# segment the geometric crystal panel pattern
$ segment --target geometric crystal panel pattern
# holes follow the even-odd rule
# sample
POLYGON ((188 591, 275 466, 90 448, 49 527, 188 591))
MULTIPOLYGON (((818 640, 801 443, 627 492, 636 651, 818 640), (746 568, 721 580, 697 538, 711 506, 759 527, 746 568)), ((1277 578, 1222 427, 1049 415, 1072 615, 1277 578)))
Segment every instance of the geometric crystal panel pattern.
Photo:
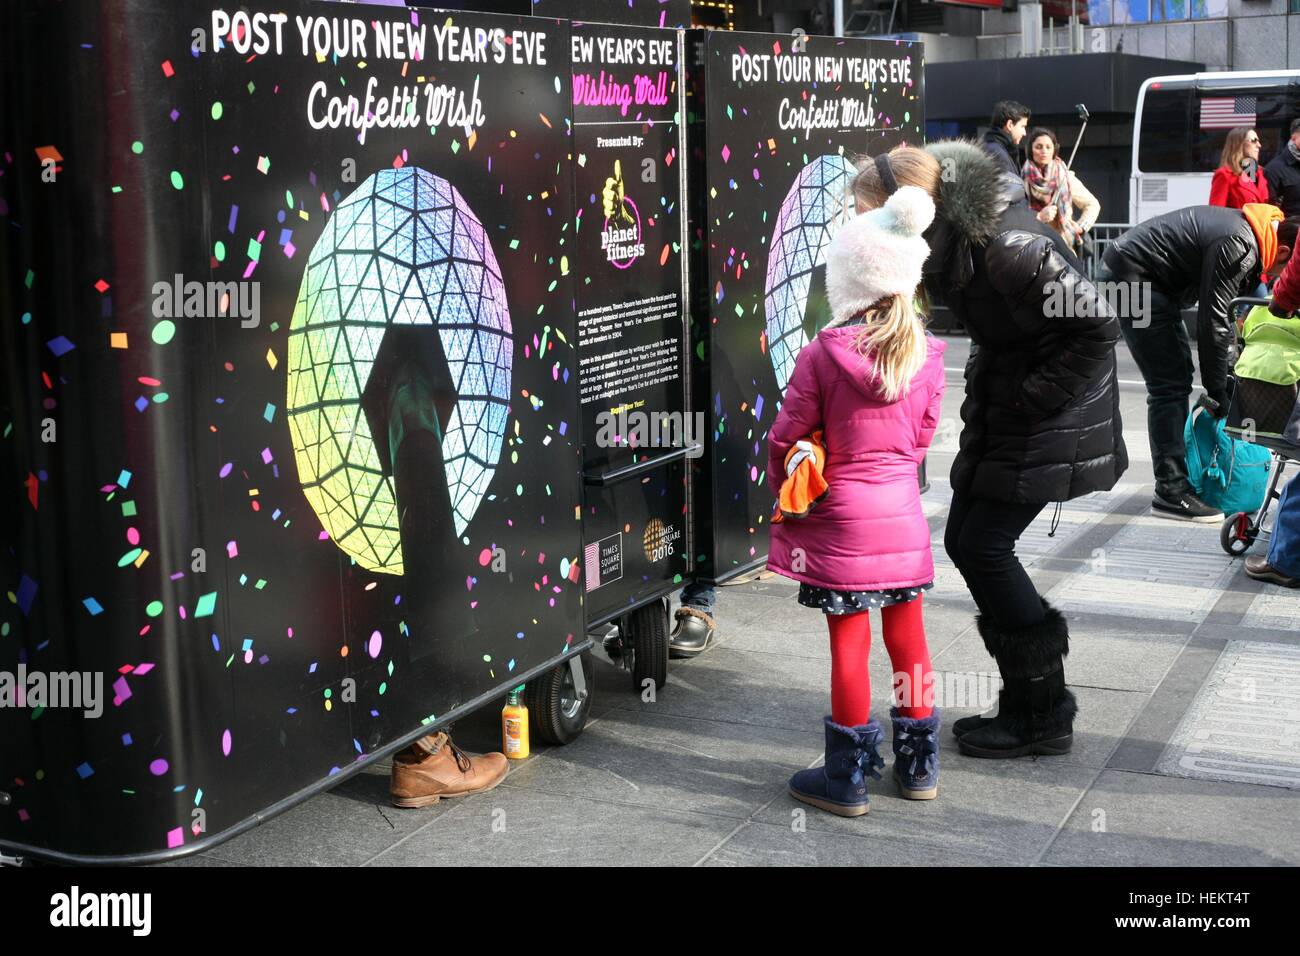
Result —
POLYGON ((427 325, 439 337, 458 396, 443 437, 442 450, 456 533, 464 532, 484 496, 499 459, 507 423, 513 350, 512 332, 502 274, 482 224, 451 183, 425 170, 409 166, 375 173, 338 205, 309 256, 290 325, 286 406, 299 477, 305 495, 326 530, 341 549, 370 571, 403 574, 397 507, 392 480, 386 477, 360 400, 387 328, 396 325, 427 325))
POLYGON ((824 265, 826 250, 834 234, 842 223, 855 214, 855 205, 848 194, 857 169, 842 155, 827 155, 813 159, 798 175, 781 205, 770 244, 765 290, 766 323, 769 355, 775 372, 779 389, 784 392, 799 353, 807 341, 803 323, 814 270, 824 265))

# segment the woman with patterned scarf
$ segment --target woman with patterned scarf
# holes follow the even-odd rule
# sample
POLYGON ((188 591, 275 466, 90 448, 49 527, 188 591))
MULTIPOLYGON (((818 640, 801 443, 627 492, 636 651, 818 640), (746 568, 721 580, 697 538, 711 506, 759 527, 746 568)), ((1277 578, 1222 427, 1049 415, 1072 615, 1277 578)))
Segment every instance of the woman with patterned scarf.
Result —
POLYGON ((1036 128, 1029 134, 1030 154, 1022 169, 1026 192, 1031 207, 1038 215, 1039 220, 1049 225, 1058 232, 1071 248, 1075 248, 1084 233, 1090 229, 1100 215, 1100 203, 1059 157, 1059 145, 1054 132, 1044 128, 1036 128), (1079 219, 1074 219, 1074 211, 1077 206, 1081 212, 1079 219))

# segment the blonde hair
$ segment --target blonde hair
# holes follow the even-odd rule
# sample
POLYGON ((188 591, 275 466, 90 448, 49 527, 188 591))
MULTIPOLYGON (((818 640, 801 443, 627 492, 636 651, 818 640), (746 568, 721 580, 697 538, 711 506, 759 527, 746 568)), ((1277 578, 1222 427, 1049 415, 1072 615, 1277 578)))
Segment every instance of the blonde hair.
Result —
MULTIPOLYGON (((941 166, 937 159, 924 149, 901 145, 888 152, 890 167, 898 186, 915 186, 924 190, 938 206, 939 200, 939 188, 941 180, 941 166)), ((889 196, 874 161, 868 158, 859 163, 859 171, 852 183, 852 195, 858 206, 864 209, 874 209, 884 205, 889 196)))
POLYGON ((1253 131, 1253 127, 1240 126, 1233 128, 1228 132, 1223 150, 1221 154, 1220 167, 1227 169, 1235 175, 1239 175, 1242 171, 1241 162, 1245 155, 1246 140, 1249 133, 1253 131))
POLYGON ((912 381, 924 365, 928 351, 923 317, 916 310, 911 297, 894 293, 874 303, 866 312, 864 324, 854 344, 858 352, 873 359, 874 375, 886 401, 895 402, 906 393, 912 381))

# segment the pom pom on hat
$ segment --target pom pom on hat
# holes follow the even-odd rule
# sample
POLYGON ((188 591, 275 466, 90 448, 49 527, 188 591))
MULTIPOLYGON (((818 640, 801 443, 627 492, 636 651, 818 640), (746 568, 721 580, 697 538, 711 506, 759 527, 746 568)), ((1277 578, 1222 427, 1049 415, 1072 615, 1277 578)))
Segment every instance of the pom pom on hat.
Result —
POLYGON ((885 203, 884 210, 892 215, 893 221, 892 231, 911 236, 921 235, 933 221, 936 211, 933 201, 924 190, 916 186, 904 185, 892 194, 885 203))
POLYGON ((922 279, 922 266, 929 254, 929 247, 922 234, 935 218, 935 206, 928 193, 916 186, 902 186, 889 197, 884 206, 856 216, 841 226, 826 251, 826 288, 832 319, 825 327, 842 324, 888 295, 912 296, 922 279))

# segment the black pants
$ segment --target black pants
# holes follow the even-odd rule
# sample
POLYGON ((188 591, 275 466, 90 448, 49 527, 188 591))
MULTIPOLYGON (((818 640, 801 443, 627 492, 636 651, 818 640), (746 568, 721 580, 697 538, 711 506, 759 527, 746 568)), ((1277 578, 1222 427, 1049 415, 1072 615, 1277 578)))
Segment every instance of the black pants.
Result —
POLYGON ((1017 539, 1044 508, 1045 504, 1015 504, 977 498, 959 492, 954 494, 945 530, 945 549, 961 573, 981 613, 1006 631, 1031 626, 1043 620, 1044 612, 1037 589, 1015 555, 1017 539))
MULTIPOLYGON (((1189 411, 1189 400, 1192 392, 1194 371, 1191 342, 1177 301, 1152 288, 1149 316, 1120 315, 1121 331, 1148 388, 1148 433, 1153 465, 1156 493, 1168 496, 1190 491, 1186 461, 1184 430, 1189 411)), ((1097 281, 1110 281, 1113 277, 1104 266, 1098 272, 1097 281)))

